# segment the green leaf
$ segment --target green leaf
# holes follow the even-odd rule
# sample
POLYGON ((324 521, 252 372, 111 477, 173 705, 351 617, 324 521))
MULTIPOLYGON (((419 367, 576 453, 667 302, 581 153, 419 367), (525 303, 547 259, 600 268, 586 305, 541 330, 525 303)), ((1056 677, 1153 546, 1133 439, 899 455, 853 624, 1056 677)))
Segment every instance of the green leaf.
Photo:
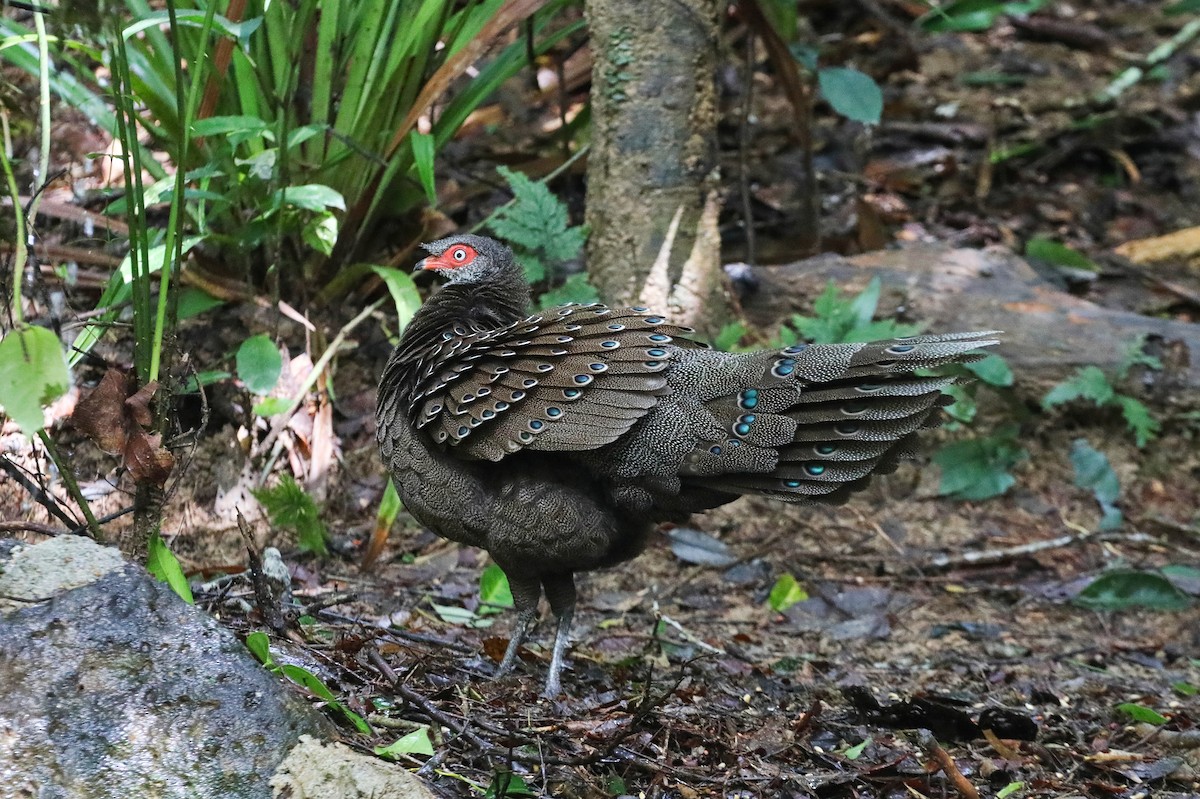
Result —
POLYGON ((207 311, 224 304, 224 301, 209 294, 203 290, 193 286, 184 286, 180 292, 178 303, 178 320, 184 320, 193 318, 207 311))
POLYGON ((376 514, 376 530, 389 531, 403 508, 403 505, 393 481, 389 478, 385 491, 376 514))
POLYGON ((1116 706, 1116 709, 1128 715, 1135 721, 1147 723, 1158 726, 1168 723, 1168 719, 1160 714, 1156 711, 1143 705, 1132 703, 1123 703, 1116 706))
POLYGON ((249 634, 246 638, 245 643, 247 647, 257 659, 269 668, 278 668, 270 654, 269 648, 269 637, 264 633, 260 631, 256 631, 249 634))
POLYGON ((515 605, 507 576, 497 564, 491 562, 481 574, 479 594, 483 606, 479 612, 500 612, 500 608, 511 608, 515 605))
POLYGON ((1119 498, 1120 490, 1119 481, 1106 456, 1094 448, 1084 439, 1076 439, 1071 446, 1070 458, 1075 470, 1075 485, 1080 488, 1091 489, 1100 503, 1111 504, 1119 498))
MULTIPOLYGON (((791 320, 791 326, 798 336, 814 343, 844 343, 874 341, 919 333, 919 326, 898 323, 891 320, 870 321, 877 308, 882 284, 874 277, 862 293, 846 299, 832 280, 813 304, 814 317, 794 315, 791 320)), ((790 331, 784 331, 784 335, 791 337, 790 331)))
POLYGON ((986 384, 997 387, 1008 387, 1013 385, 1014 379, 1013 372, 1003 357, 994 354, 990 354, 979 361, 965 364, 966 368, 986 384))
POLYGON ((388 746, 377 746, 373 749, 376 755, 390 759, 397 759, 401 756, 414 754, 430 756, 434 754, 432 743, 429 736, 429 728, 426 724, 403 736, 388 746))
POLYGON ((1048 410, 1058 405, 1078 399, 1089 399, 1097 405, 1103 405, 1113 400, 1115 392, 1111 383, 1102 370, 1095 366, 1087 366, 1080 369, 1069 379, 1059 384, 1049 391, 1042 401, 1043 408, 1048 410))
POLYGON ((325 555, 327 531, 313 499, 287 474, 283 474, 275 487, 253 490, 252 494, 264 506, 273 524, 294 530, 298 535, 300 549, 325 555))
POLYGON ((1134 571, 1114 571, 1101 576, 1088 585, 1075 599, 1076 604, 1095 610, 1111 611, 1139 607, 1168 611, 1187 609, 1191 603, 1188 597, 1163 576, 1155 573, 1134 571))
POLYGON ((1024 788, 1025 783, 1021 781, 1015 781, 1009 783, 997 792, 996 799, 1006 799, 1024 788))
POLYGON ((777 579, 770 592, 768 599, 768 603, 775 612, 782 612, 797 603, 808 599, 808 594, 792 574, 786 572, 777 579))
POLYGON ((551 271, 563 263, 578 257, 586 238, 586 230, 581 227, 570 227, 568 209, 549 189, 543 181, 533 181, 525 175, 500 166, 497 171, 507 180, 514 195, 513 203, 499 209, 488 223, 490 230, 513 246, 530 282, 535 283, 545 279, 551 271))
POLYGON ((881 293, 881 279, 877 276, 873 276, 869 282, 866 288, 850 302, 848 309, 853 328, 865 327, 871 323, 875 315, 881 293))
POLYGON ((870 745, 873 741, 873 737, 869 737, 860 743, 845 750, 843 754, 846 759, 851 760, 856 760, 861 756, 866 747, 870 745))
POLYGON ((1172 688, 1178 695, 1190 697, 1200 694, 1200 689, 1194 685, 1183 681, 1179 681, 1172 684, 1172 688))
POLYGON ((974 397, 963 385, 952 385, 943 389, 943 393, 953 398, 954 402, 945 408, 945 413, 953 419, 964 424, 970 423, 977 414, 978 406, 974 397))
POLYGON ((932 32, 963 31, 981 31, 989 29, 1001 15, 1025 16, 1041 8, 1048 0, 1023 0, 1019 2, 1011 2, 1003 0, 952 0, 952 2, 936 7, 919 20, 919 24, 926 30, 932 32))
POLYGON ((43 408, 62 396, 70 387, 70 377, 62 346, 57 336, 50 329, 39 327, 26 327, 9 331, 0 342, 0 406, 28 437, 33 438, 44 426, 43 408))
POLYGON ((434 167, 435 163, 435 141, 433 135, 414 132, 410 138, 416 170, 428 203, 432 207, 437 207, 437 198, 434 167))
POLYGON ((282 371, 282 356, 270 337, 265 334, 260 334, 247 338, 240 346, 235 356, 237 376, 253 394, 267 394, 275 387, 282 371))
POLYGON ((1016 425, 1008 425, 990 436, 954 442, 944 447, 934 454, 933 459, 941 468, 940 494, 962 500, 975 501, 1002 495, 1016 482, 1009 470, 1026 457, 1026 451, 1016 443, 1016 425))
POLYGON ((302 229, 301 234, 303 241, 316 251, 326 256, 330 256, 337 241, 339 229, 337 219, 331 212, 324 212, 307 221, 302 229))
POLYGON ((1052 264, 1095 272, 1099 272, 1099 267, 1092 261, 1081 253, 1060 243, 1047 238, 1033 238, 1026 243, 1025 252, 1026 257, 1052 264))
POLYGON ((522 799, 529 797, 535 798, 540 795, 531 789, 521 777, 509 771, 497 771, 494 775, 491 783, 484 794, 484 799, 498 799, 512 797, 522 799))
POLYGON ((540 308, 545 309, 569 303, 577 303, 584 304, 599 301, 598 292, 588 279, 587 274, 581 272, 569 276, 561 286, 546 292, 539 297, 538 304, 540 308))
POLYGON ((404 328, 421 305, 421 297, 410 275, 402 270, 378 265, 371 265, 370 269, 383 280, 393 299, 396 309, 397 321, 400 331, 404 328))
POLYGON ((1176 15, 1192 13, 1200 10, 1200 0, 1179 0, 1179 1, 1163 10, 1165 15, 1176 15))
POLYGON ((195 121, 192 126, 193 135, 199 137, 226 136, 237 133, 263 137, 269 139, 273 139, 273 134, 270 123, 257 117, 249 116, 228 115, 226 116, 217 116, 195 121))
POLYGON ((270 417, 288 411, 292 405, 292 400, 287 397, 266 397, 252 406, 252 412, 261 417, 270 417))
POLYGON ((791 42, 796 39, 798 26, 798 14, 797 3, 792 0, 760 0, 759 5, 768 22, 784 42, 791 42))
POLYGON ((431 602, 431 606, 437 615, 446 623, 477 628, 484 628, 492 625, 493 620, 482 618, 471 610, 458 606, 445 605, 431 602))
POLYGON ((362 716, 346 707, 320 679, 307 669, 291 664, 285 664, 279 667, 283 675, 296 684, 302 686, 337 710, 357 728, 363 734, 372 734, 372 730, 362 716))
POLYGON ((747 326, 741 322, 736 321, 725 324, 718 332, 714 339, 713 344, 714 348, 724 351, 731 351, 738 347, 739 343, 742 338, 748 331, 747 326))
POLYGON ((818 82, 822 94, 836 112, 854 121, 867 124, 876 124, 880 121, 883 108, 883 96, 879 85, 869 76, 855 69, 840 67, 823 68, 818 71, 818 82))
POLYGON ((1122 514, 1115 504, 1120 494, 1119 481, 1106 456, 1094 448, 1084 439, 1078 439, 1073 442, 1069 455, 1075 471, 1075 485, 1081 488, 1090 489, 1104 512, 1100 525, 1100 530, 1111 530, 1119 528, 1123 522, 1122 514))
POLYGON ((308 185, 292 186, 279 190, 273 195, 270 205, 271 209, 280 209, 289 205, 300 209, 319 212, 329 208, 345 211, 345 200, 340 193, 330 187, 319 184, 306 184, 308 185))
POLYGON ((1161 427, 1160 422, 1152 416, 1148 407, 1136 398, 1122 394, 1116 394, 1115 399, 1120 407, 1127 425, 1134 434, 1136 445, 1140 448, 1144 447, 1148 442, 1156 437, 1161 427))
POLYGON ((146 570, 157 579, 167 583, 174 592, 189 604, 194 604, 194 598, 187 580, 177 559, 156 531, 152 534, 148 543, 146 570))

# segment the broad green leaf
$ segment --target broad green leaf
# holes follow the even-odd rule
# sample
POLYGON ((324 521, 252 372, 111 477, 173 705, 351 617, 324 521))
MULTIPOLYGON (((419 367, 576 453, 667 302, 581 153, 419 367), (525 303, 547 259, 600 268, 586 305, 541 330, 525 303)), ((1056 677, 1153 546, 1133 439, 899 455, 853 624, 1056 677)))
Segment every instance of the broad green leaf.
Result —
POLYGON ((808 599, 808 594, 792 574, 786 572, 777 579, 770 592, 768 602, 771 608, 777 612, 782 612, 797 603, 808 599))
POLYGON ((999 387, 1007 387, 1012 385, 1014 381, 1013 372, 1003 357, 994 354, 990 354, 983 359, 965 365, 968 370, 977 376, 980 380, 989 385, 999 387))
POLYGON ((303 241, 316 251, 326 256, 330 256, 337 241, 339 229, 337 219, 331 212, 324 212, 309 220, 304 226, 301 233, 303 241))
POLYGON ((429 729, 426 724, 404 736, 387 746, 376 746, 374 750, 376 755, 391 759, 395 759, 403 755, 416 754, 430 756, 434 754, 432 743, 429 736, 429 729))
POLYGON ((821 68, 818 72, 818 82, 822 94, 836 112, 854 121, 869 124, 876 124, 880 121, 883 108, 883 97, 881 89, 871 77, 855 69, 842 67, 821 68))
POLYGON ((1169 720, 1156 711, 1143 705, 1132 703, 1123 703, 1116 706, 1116 709, 1128 715, 1135 721, 1147 723, 1158 726, 1166 724, 1169 720))
POLYGON ((44 427, 43 409, 66 392, 70 385, 70 377, 62 346, 57 336, 50 329, 39 327, 26 327, 8 331, 0 342, 0 406, 26 436, 33 437, 44 427))
POLYGON ((246 637, 245 644, 254 656, 267 667, 275 667, 276 664, 270 654, 269 647, 269 637, 264 633, 260 631, 256 631, 251 633, 246 637))
POLYGON ((1026 243, 1025 252, 1026 257, 1036 259, 1047 263, 1095 272, 1099 271, 1099 267, 1083 254, 1065 245, 1047 238, 1033 238, 1026 243))
POLYGON ((370 269, 383 280, 393 299, 396 309, 398 327, 401 331, 408 323, 421 305, 421 298, 411 276, 407 273, 395 268, 376 265, 371 265, 370 269))
POLYGON ((146 568, 150 574, 161 581, 166 582, 177 595, 189 604, 194 604, 194 598, 189 585, 178 560, 162 539, 158 532, 154 532, 148 543, 148 548, 146 568))
POLYGON ((1105 530, 1117 529, 1123 522, 1122 514, 1115 504, 1120 494, 1119 481, 1106 456, 1094 448, 1084 439, 1078 439, 1073 442, 1069 455, 1075 471, 1075 485, 1081 488, 1090 489, 1104 512, 1104 517, 1101 522, 1100 529, 1105 530))
POLYGON ((328 186, 320 184, 306 184, 308 185, 292 186, 278 190, 273 196, 271 202, 271 209, 279 209, 289 205, 305 210, 314 211, 323 211, 329 208, 344 211, 346 206, 343 196, 338 192, 328 186))
POLYGON ((1025 787, 1025 783, 1021 781, 1015 781, 1009 783, 997 792, 996 797, 998 799, 1008 799, 1008 797, 1012 796, 1025 787))
POLYGON ((1070 458, 1075 470, 1075 486, 1082 488, 1091 489, 1101 503, 1113 503, 1119 498, 1120 492, 1119 481, 1106 456, 1094 448, 1084 439, 1076 439, 1071 446, 1070 458))
POLYGON ((240 346, 236 354, 236 369, 239 378, 253 394, 267 394, 275 387, 282 371, 282 356, 270 337, 265 334, 257 334, 246 339, 240 346))
POLYGON ((1128 571, 1114 571, 1101 576, 1088 585, 1075 599, 1076 603, 1094 610, 1114 611, 1137 607, 1168 611, 1188 609, 1191 600, 1162 575, 1148 572, 1128 571))
POLYGON ((216 307, 223 305, 225 301, 211 295, 199 288, 192 286, 184 286, 180 292, 178 302, 178 319, 183 320, 193 318, 216 307))
POLYGON ((1169 564, 1161 567, 1160 572, 1184 592, 1195 595, 1200 595, 1200 567, 1181 564, 1169 564))
POLYGON ((1179 695, 1188 697, 1197 696, 1200 692, 1200 688, 1184 681, 1179 681, 1172 684, 1172 689, 1179 695))
POLYGON ((490 563, 481 574, 479 594, 482 605, 480 613, 493 612, 499 612, 499 608, 513 608, 514 602, 508 579, 502 569, 496 563, 490 563))
POLYGON ((969 501, 988 499, 1005 493, 1016 481, 1008 471, 1026 457, 1026 451, 1015 442, 1016 426, 1006 426, 990 436, 951 443, 934 454, 933 460, 942 470, 939 494, 969 501))

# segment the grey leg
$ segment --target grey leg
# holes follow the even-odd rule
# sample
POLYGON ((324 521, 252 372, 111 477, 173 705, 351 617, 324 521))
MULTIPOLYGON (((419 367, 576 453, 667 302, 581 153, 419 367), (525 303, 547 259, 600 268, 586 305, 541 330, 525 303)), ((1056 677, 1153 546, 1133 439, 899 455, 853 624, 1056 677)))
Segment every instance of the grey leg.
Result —
POLYGON ((530 629, 536 619, 538 606, 541 594, 541 587, 537 580, 519 580, 509 575, 510 587, 518 614, 516 625, 510 636, 510 641, 503 658, 493 677, 498 678, 509 673, 514 667, 519 649, 527 637, 530 629))
POLYGON ((564 663, 565 652, 569 642, 569 637, 576 600, 576 590, 572 574, 544 580, 545 593, 552 609, 558 620, 557 628, 551 663, 543 696, 547 698, 554 698, 561 694, 561 673, 564 663))

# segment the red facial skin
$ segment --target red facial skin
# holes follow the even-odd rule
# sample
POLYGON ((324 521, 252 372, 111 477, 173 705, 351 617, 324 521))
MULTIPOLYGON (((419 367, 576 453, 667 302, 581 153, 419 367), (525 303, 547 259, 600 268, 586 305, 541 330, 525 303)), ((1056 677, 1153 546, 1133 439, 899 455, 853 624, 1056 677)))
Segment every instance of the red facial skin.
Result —
POLYGON ((451 247, 439 256, 430 256, 422 260, 417 266, 419 270, 450 270, 460 268, 470 264, 477 256, 476 250, 468 245, 458 244, 451 247))

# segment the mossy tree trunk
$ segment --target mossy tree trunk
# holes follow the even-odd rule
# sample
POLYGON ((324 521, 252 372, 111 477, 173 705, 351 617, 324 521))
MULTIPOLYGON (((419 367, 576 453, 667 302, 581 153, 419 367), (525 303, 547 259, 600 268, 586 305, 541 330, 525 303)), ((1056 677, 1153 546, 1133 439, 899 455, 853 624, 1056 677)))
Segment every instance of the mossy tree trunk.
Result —
POLYGON ((587 221, 591 231, 588 249, 589 273, 606 301, 614 303, 643 302, 671 315, 677 322, 694 323, 705 317, 704 307, 719 285, 719 259, 715 73, 717 64, 720 3, 710 0, 585 0, 594 57, 592 92, 593 135, 588 167, 587 221))

